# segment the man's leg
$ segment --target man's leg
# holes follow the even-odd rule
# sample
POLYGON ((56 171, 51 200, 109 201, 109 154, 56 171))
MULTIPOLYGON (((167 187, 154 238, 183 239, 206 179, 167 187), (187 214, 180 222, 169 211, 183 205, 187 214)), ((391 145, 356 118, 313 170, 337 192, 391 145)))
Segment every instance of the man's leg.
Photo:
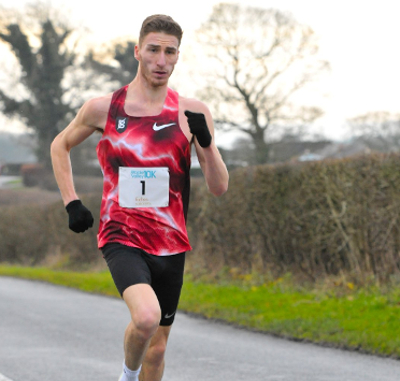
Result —
POLYGON ((137 284, 127 288, 123 293, 123 298, 129 308, 131 315, 131 320, 125 332, 124 348, 125 350, 125 365, 131 370, 137 370, 143 362, 152 338, 156 333, 158 328, 161 316, 160 307, 156 296, 151 286, 144 284, 137 284))
POLYGON ((142 369, 139 377, 139 381, 161 381, 163 375, 165 364, 165 353, 168 339, 172 326, 160 326, 151 341, 142 365, 142 369))

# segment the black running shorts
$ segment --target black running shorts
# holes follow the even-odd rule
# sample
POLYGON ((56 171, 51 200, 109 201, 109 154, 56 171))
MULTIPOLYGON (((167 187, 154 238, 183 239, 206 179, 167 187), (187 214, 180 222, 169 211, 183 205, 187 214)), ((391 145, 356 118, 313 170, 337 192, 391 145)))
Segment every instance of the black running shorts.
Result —
POLYGON ((167 256, 157 256, 149 254, 139 248, 131 247, 117 243, 108 243, 101 250, 109 268, 115 284, 121 296, 126 288, 136 284, 149 284, 153 289, 158 299, 160 305, 162 316, 160 323, 161 326, 169 326, 173 323, 178 305, 182 286, 185 260, 185 253, 183 253, 167 256))

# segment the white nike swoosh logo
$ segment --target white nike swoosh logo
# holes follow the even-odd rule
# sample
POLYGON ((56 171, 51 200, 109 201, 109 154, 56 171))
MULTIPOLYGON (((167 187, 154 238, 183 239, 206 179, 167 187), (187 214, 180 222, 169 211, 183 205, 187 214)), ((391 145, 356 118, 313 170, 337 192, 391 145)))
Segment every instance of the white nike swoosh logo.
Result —
POLYGON ((176 123, 173 123, 165 124, 157 126, 157 123, 154 123, 153 128, 154 131, 158 131, 171 126, 176 125, 176 123))
POLYGON ((175 313, 175 312, 171 314, 166 314, 165 317, 165 319, 168 319, 172 317, 175 313))

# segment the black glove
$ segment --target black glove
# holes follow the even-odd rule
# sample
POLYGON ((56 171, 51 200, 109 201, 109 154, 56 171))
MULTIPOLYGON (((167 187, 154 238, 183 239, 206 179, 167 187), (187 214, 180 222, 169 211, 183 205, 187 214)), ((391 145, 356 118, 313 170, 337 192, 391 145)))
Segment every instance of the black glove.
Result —
POLYGON ((85 231, 93 226, 94 219, 90 211, 82 204, 81 200, 74 200, 69 203, 66 207, 66 209, 69 215, 69 228, 76 233, 80 233, 85 231))
POLYGON ((200 113, 194 113, 186 110, 184 113, 188 119, 188 123, 191 134, 195 135, 201 147, 205 148, 211 145, 212 137, 208 128, 204 114, 200 113))

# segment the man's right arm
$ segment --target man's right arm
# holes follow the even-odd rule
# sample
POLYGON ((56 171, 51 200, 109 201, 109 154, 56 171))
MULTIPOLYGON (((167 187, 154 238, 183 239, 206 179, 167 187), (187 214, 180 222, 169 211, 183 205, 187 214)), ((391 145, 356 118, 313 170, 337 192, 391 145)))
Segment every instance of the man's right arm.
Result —
POLYGON ((54 174, 65 206, 72 201, 79 199, 74 186, 70 156, 70 150, 75 146, 79 144, 89 137, 95 130, 104 130, 111 97, 107 97, 97 98, 87 101, 82 107, 72 122, 61 132, 56 136, 51 145, 51 156, 54 174))

